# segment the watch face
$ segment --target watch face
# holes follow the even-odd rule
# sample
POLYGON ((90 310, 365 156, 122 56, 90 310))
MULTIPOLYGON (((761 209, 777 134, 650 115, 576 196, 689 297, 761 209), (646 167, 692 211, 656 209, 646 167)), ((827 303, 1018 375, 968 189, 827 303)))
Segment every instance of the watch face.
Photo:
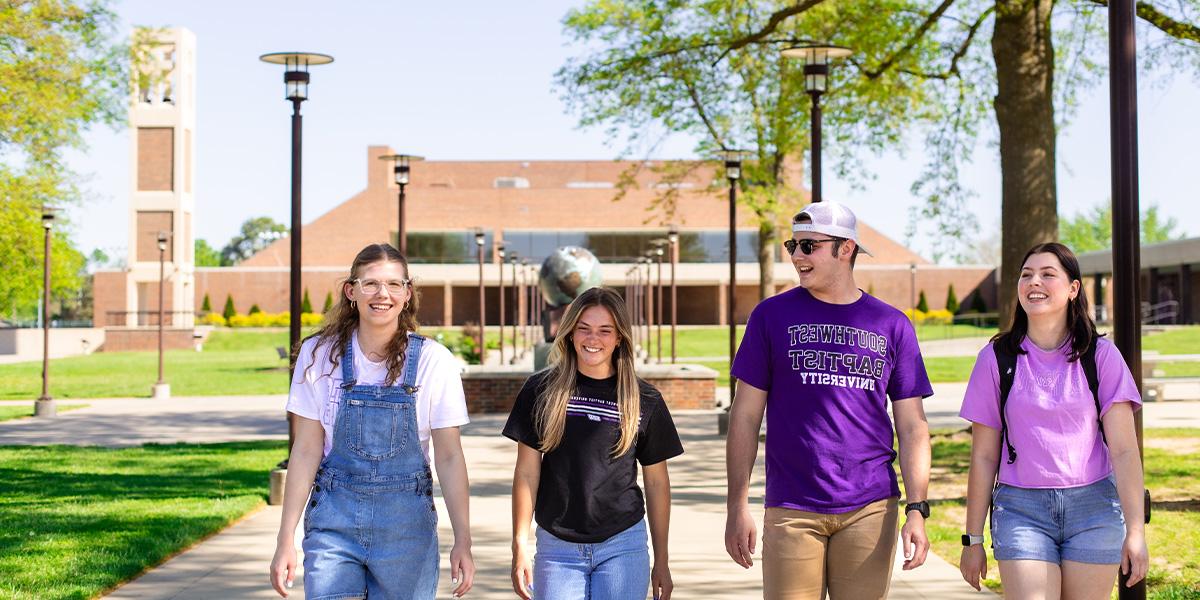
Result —
POLYGON ((968 547, 973 544, 971 544, 970 536, 965 534, 961 536, 961 542, 964 547, 968 547))

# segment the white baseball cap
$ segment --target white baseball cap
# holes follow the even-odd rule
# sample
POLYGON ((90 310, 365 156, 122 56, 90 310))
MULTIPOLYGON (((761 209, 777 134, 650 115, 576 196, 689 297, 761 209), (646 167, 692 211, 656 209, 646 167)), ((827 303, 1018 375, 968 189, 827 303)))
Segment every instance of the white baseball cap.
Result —
POLYGON ((843 204, 833 201, 825 201, 816 203, 811 203, 793 218, 792 232, 814 232, 855 241, 858 248, 869 256, 873 256, 869 250, 863 246, 859 240, 857 226, 857 220, 853 212, 843 204), (807 216, 811 222, 807 223, 798 222, 801 216, 807 216))

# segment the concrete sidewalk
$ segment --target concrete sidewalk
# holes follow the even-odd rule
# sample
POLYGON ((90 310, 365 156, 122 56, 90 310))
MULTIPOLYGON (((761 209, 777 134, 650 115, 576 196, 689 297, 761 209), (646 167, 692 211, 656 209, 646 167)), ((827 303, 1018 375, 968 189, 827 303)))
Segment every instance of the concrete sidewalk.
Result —
MULTIPOLYGON (((725 514, 724 439, 715 434, 715 415, 709 412, 684 412, 675 416, 687 453, 671 462, 673 499, 671 537, 671 565, 676 598, 741 599, 761 597, 761 567, 757 562, 751 570, 738 567, 725 554, 723 540, 725 514)), ((115 591, 108 597, 124 599, 274 598, 267 575, 280 516, 279 507, 268 507, 115 591)), ((472 481, 471 501, 473 552, 478 571, 474 588, 468 597, 479 599, 514 599, 510 586, 510 493, 515 444, 499 435, 504 416, 478 416, 462 433, 472 481)), ((962 582, 958 570, 932 554, 924 567, 904 573, 897 563, 891 597, 901 599, 982 597, 962 582)), ((761 524, 764 469, 760 459, 752 486, 752 507, 761 524)), ((444 506, 439 497, 438 504, 444 566, 447 560, 452 538, 444 506)), ((439 596, 448 598, 451 587, 447 573, 443 572, 439 596)), ((303 581, 298 578, 290 598, 303 598, 303 581)))

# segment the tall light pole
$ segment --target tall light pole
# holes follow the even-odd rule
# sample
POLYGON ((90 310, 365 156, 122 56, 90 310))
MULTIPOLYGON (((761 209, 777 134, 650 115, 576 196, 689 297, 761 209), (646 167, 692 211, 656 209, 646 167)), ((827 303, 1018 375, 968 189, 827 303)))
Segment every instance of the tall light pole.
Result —
POLYGON ((475 228, 474 239, 477 247, 478 265, 479 309, 479 323, 478 346, 480 361, 480 365, 484 364, 486 354, 485 339, 485 299, 484 276, 484 256, 485 234, 481 228, 475 228))
POLYGON ((822 129, 820 98, 827 89, 831 60, 844 58, 852 54, 852 50, 844 47, 822 44, 812 44, 784 49, 782 53, 784 57, 801 59, 804 63, 803 69, 806 89, 812 100, 811 123, 811 193, 813 202, 822 202, 821 165, 821 127, 822 129))
POLYGON ((535 321, 534 316, 534 296, 537 288, 532 266, 528 264, 528 260, 522 257, 521 262, 522 269, 527 284, 525 290, 526 304, 525 313, 526 319, 525 340, 525 351, 528 352, 532 349, 534 330, 533 326, 535 321))
MULTIPOLYGON (((736 352, 736 267, 737 253, 736 230, 736 201, 737 183, 742 174, 741 169, 742 158, 748 154, 745 150, 725 149, 723 154, 726 177, 729 183, 729 282, 727 290, 727 318, 729 330, 729 359, 731 368, 736 352)), ((731 400, 736 381, 731 374, 730 380, 731 400)))
POLYGON ((406 229, 406 196, 405 189, 410 181, 410 163, 423 160, 421 156, 405 154, 381 155, 380 160, 390 161, 393 166, 394 180, 399 187, 398 204, 398 230, 397 247, 401 254, 407 258, 406 229))
MULTIPOLYGON (((916 285, 917 265, 911 262, 909 266, 910 270, 910 308, 915 311, 917 305, 916 292, 916 285)), ((913 318, 915 322, 915 312, 913 318)))
POLYGON ((158 296, 158 378, 152 389, 152 398, 157 399, 168 399, 170 395, 170 387, 164 380, 163 371, 165 303, 165 253, 170 236, 169 232, 160 230, 157 234, 157 245, 159 252, 160 271, 158 296))
POLYGON ((671 323, 671 363, 675 364, 677 359, 676 344, 677 310, 676 266, 679 259, 678 250, 679 233, 676 225, 670 225, 667 238, 670 245, 670 263, 671 267, 670 271, 671 323))
POLYGON ((505 295, 504 268, 506 253, 506 247, 504 243, 495 244, 498 260, 498 268, 499 288, 498 292, 499 304, 499 364, 504 365, 504 351, 505 347, 504 338, 504 332, 506 323, 505 306, 505 295))
MULTIPOLYGON (((1138 170, 1138 160, 1135 15, 1135 2, 1131 0, 1116 0, 1110 2, 1108 12, 1110 83, 1110 135, 1113 243, 1112 248, 1114 303, 1114 341, 1129 367, 1138 389, 1142 389, 1140 298, 1140 272, 1138 170)), ((1118 570, 1119 599, 1145 599, 1146 583, 1144 578, 1132 587, 1126 587, 1127 576, 1118 570)), ((1135 411, 1134 416, 1139 453, 1144 463, 1143 438, 1143 417, 1141 411, 1135 411)), ((1150 520, 1150 495, 1146 489, 1144 500, 1146 523, 1150 520)))
POLYGON ((663 316, 663 294, 662 271, 662 264, 664 253, 663 246, 669 243, 664 239, 656 239, 651 241, 656 262, 656 275, 657 279, 656 288, 656 305, 657 315, 656 344, 657 348, 656 359, 658 363, 662 363, 662 340, 663 316))
POLYGON ((57 209, 53 207, 43 205, 41 218, 44 231, 44 243, 42 317, 43 339, 42 388, 41 394, 35 402, 34 417, 55 417, 57 413, 55 400, 49 395, 48 386, 50 308, 51 282, 51 238, 53 223, 57 209))
POLYGON ((653 286, 651 276, 651 271, 652 261, 650 257, 654 252, 648 249, 645 256, 641 257, 640 262, 645 268, 644 285, 645 311, 645 337, 647 350, 644 363, 649 364, 651 356, 650 353, 650 348, 654 318, 653 310, 654 306, 653 286))
MULTIPOLYGON (((281 52, 261 55, 260 60, 268 63, 285 65, 284 79, 286 90, 285 98, 292 102, 291 198, 289 318, 289 350, 294 354, 298 349, 301 330, 301 275, 302 271, 301 240, 302 217, 301 204, 302 160, 302 117, 300 113, 301 104, 308 98, 309 67, 333 62, 333 57, 323 54, 304 52, 281 52)), ((289 372, 289 386, 292 377, 289 372)))
MULTIPOLYGON (((512 250, 509 254, 509 261, 511 269, 511 273, 513 297, 512 305, 514 312, 511 327, 512 359, 510 359, 510 363, 516 363, 519 348, 517 335, 520 318, 520 286, 517 279, 518 252, 512 250)), ((503 264, 499 267, 503 270, 503 264)))

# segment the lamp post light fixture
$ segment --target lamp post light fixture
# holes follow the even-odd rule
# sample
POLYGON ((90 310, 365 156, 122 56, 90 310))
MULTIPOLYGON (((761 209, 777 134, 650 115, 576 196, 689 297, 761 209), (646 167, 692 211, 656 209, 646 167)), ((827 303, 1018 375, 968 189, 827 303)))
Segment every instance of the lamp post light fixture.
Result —
POLYGON ((850 48, 819 43, 788 48, 782 51, 783 57, 802 59, 806 91, 812 99, 811 122, 811 190, 813 202, 822 202, 821 165, 821 127, 822 129, 820 96, 827 91, 831 60, 849 57, 853 52, 850 48))
MULTIPOLYGON (((916 263, 910 263, 909 267, 910 269, 910 307, 914 312, 917 306, 916 285, 917 267, 916 263)), ((915 312, 912 317, 915 321, 915 312)))
POLYGON ((505 348, 504 333, 506 323, 505 308, 505 297, 504 266, 506 254, 506 247, 504 243, 495 244, 498 260, 498 271, 499 287, 498 292, 499 312, 499 364, 504 365, 504 352, 505 348))
POLYGON ((407 258, 406 229, 406 195, 405 190, 410 181, 410 162, 425 160, 421 156, 405 154, 383 155, 379 159, 389 161, 393 164, 394 181, 399 186, 398 205, 398 228, 397 247, 401 254, 407 258))
MULTIPOLYGON (((737 183, 742 175, 742 159, 750 153, 744 150, 730 149, 725 149, 722 154, 724 160, 725 174, 729 184, 729 282, 727 290, 727 318, 729 330, 729 358, 731 366, 736 352, 736 266, 737 254, 736 231, 736 199, 737 183)), ((737 382, 731 375, 730 379, 731 399, 737 382)))
POLYGON ((663 247, 670 243, 665 239, 661 238, 650 241, 653 247, 654 259, 656 262, 656 307, 657 315, 656 344, 657 348, 656 357, 658 363, 662 363, 662 331, 664 318, 663 299, 662 267, 663 257, 665 253, 663 247))
POLYGON ((165 312, 164 308, 165 292, 165 253, 171 237, 170 232, 160 230, 157 234, 157 246, 159 250, 160 275, 159 279, 158 294, 158 378, 152 389, 152 398, 165 400, 170 398, 170 385, 164 381, 163 370, 164 338, 164 328, 165 312))
POLYGON ((679 232, 677 225, 670 225, 669 227, 667 239, 670 246, 670 268, 671 326, 670 332, 671 338, 671 363, 675 364, 677 359, 676 344, 677 310, 676 266, 679 258, 678 253, 679 232))
MULTIPOLYGON (((309 67, 331 63, 334 59, 329 55, 305 52, 280 52, 261 55, 260 60, 267 63, 284 65, 285 99, 292 101, 291 196, 290 252, 289 329, 289 351, 294 354, 297 350, 301 331, 301 270, 302 266, 301 243, 302 214, 301 207, 302 155, 302 117, 300 113, 301 103, 308 99, 309 67)), ((289 372, 289 384, 292 377, 289 372)))
MULTIPOLYGON (((511 327, 512 356, 509 363, 515 363, 518 357, 518 327, 520 319, 520 285, 518 281, 518 274, 517 267, 519 257, 517 251, 511 251, 508 258, 511 269, 512 291, 513 295, 512 306, 514 312, 511 327)), ((500 269, 503 270, 503 264, 500 269)))
POLYGON ((41 219, 44 232, 42 320, 43 338, 42 392, 35 402, 34 417, 55 417, 57 413, 55 400, 48 393, 49 342, 51 279, 51 239, 53 224, 58 208, 43 205, 41 219))
POLYGON ((486 354, 484 328, 485 330, 485 306, 484 269, 484 256, 485 234, 481 228, 476 228, 474 234, 475 243, 477 247, 478 267, 479 307, 479 323, 478 348, 480 364, 483 364, 486 354))

